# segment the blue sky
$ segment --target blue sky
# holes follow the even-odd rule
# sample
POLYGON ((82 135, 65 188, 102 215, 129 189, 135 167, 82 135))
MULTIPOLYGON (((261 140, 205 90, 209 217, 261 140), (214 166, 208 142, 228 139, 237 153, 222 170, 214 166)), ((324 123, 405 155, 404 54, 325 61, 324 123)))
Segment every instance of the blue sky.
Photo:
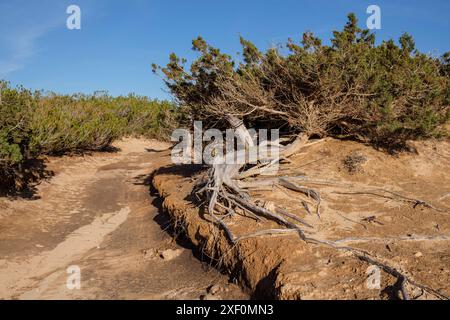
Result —
POLYGON ((0 78, 29 88, 55 91, 61 93, 71 93, 78 92, 91 93, 97 90, 106 90, 113 95, 127 94, 131 92, 157 98, 167 98, 162 81, 151 72, 151 63, 164 64, 172 51, 191 60, 194 56, 191 51, 191 40, 200 34, 213 45, 232 55, 239 51, 239 35, 243 36, 262 48, 283 42, 288 38, 300 39, 302 33, 308 30, 314 32, 323 39, 329 39, 333 30, 340 29, 345 22, 347 13, 355 12, 360 20, 360 25, 364 27, 368 15, 365 11, 370 4, 380 5, 382 16, 382 29, 376 31, 378 39, 398 38, 405 30, 413 35, 420 50, 435 55, 450 51, 450 0, 421 1, 417 0, 375 0, 371 1, 359 0, 230 0, 226 1, 198 0, 157 1, 153 0, 39 0, 0 0, 0 78), (73 3, 81 8, 81 30, 67 30, 66 25, 66 8, 73 3))

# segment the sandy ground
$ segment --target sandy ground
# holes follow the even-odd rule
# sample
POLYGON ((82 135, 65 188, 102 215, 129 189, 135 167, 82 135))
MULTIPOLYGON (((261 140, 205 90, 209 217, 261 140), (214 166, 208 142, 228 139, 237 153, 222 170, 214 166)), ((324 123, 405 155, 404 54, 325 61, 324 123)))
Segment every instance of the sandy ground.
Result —
MULTIPOLYGON (((172 166, 166 144, 154 141, 127 139, 116 144, 117 152, 48 159, 48 168, 56 175, 38 186, 35 197, 28 199, 0 199, 0 299, 198 299, 205 296, 211 299, 248 299, 249 295, 228 281, 238 282, 252 297, 286 299, 399 299, 399 280, 381 270, 379 287, 368 288, 369 264, 357 259, 345 252, 318 245, 305 244, 295 235, 249 238, 232 247, 221 230, 211 224, 202 208, 191 195, 192 189, 203 173, 194 166, 172 166), (191 241, 175 240, 167 230, 171 216, 191 241), (228 272, 230 276, 223 275, 199 260, 201 256, 199 252, 212 258, 209 263, 228 272), (80 271, 80 289, 72 289, 74 271, 80 271), (152 181, 164 200, 149 192, 152 181), (169 217, 163 212, 162 207, 168 211, 169 217), (219 292, 207 295, 208 291, 219 292)), ((440 294, 450 296, 450 143, 431 141, 415 143, 416 151, 393 156, 355 142, 330 139, 308 148, 280 167, 279 175, 305 177, 326 180, 326 184, 304 184, 319 191, 322 197, 320 219, 315 212, 314 200, 278 186, 265 191, 250 191, 252 198, 264 201, 266 206, 277 205, 305 220, 313 228, 305 228, 308 236, 323 240, 336 241, 341 246, 349 246, 368 252, 379 261, 390 265, 416 282, 433 289, 440 294), (425 200, 439 210, 377 194, 377 188, 386 189, 408 197, 425 200), (345 159, 356 154, 365 159, 351 171, 345 159)), ((274 222, 263 219, 260 223, 237 214, 225 220, 233 233, 239 236, 270 228, 280 228, 274 222)), ((412 299, 434 299, 438 297, 407 284, 406 290, 412 299)))
MULTIPOLYGON (((322 195, 320 219, 316 212, 316 201, 301 194, 281 187, 271 187, 266 191, 249 191, 253 199, 260 200, 268 208, 276 205, 306 221, 312 228, 302 226, 307 235, 323 241, 333 241, 340 247, 347 246, 367 252, 377 260, 404 274, 414 282, 435 290, 438 294, 430 294, 412 285, 405 285, 410 299, 437 299, 450 294, 450 143, 443 141, 426 141, 412 144, 416 151, 393 155, 388 154, 357 142, 328 139, 305 149, 280 167, 277 175, 312 179, 326 183, 309 183, 300 179, 298 184, 313 188, 322 195), (378 191, 386 189, 409 198, 421 199, 434 206, 435 209, 378 191), (348 157, 356 154, 365 159, 354 168, 348 165, 348 157), (310 212, 305 207, 305 202, 310 212)), ((304 242, 294 233, 282 236, 268 236, 244 239, 232 247, 222 229, 213 226, 202 208, 191 194, 193 187, 201 178, 203 173, 188 166, 184 168, 169 166, 159 170, 152 181, 164 198, 164 206, 174 218, 180 220, 192 241, 210 255, 217 257, 216 263, 224 267, 257 297, 284 299, 401 299, 399 279, 382 270, 374 271, 370 263, 357 259, 346 251, 304 242), (378 272, 380 282, 373 286, 367 285, 373 272, 378 272)), ((275 222, 265 219, 258 222, 239 213, 224 219, 234 236, 241 236, 272 228, 281 228, 275 222)))
POLYGON ((0 299, 198 299, 206 294, 211 285, 217 293, 212 299, 244 299, 249 298, 235 285, 229 283, 228 278, 198 260, 187 242, 173 240, 166 230, 169 224, 168 218, 160 209, 159 199, 150 194, 149 175, 159 164, 159 151, 168 148, 166 144, 155 141, 127 139, 116 144, 120 151, 111 153, 96 153, 92 155, 49 159, 48 169, 56 173, 54 177, 40 185, 34 199, 0 199, 0 299), (80 288, 72 288, 78 276, 80 270, 80 288))

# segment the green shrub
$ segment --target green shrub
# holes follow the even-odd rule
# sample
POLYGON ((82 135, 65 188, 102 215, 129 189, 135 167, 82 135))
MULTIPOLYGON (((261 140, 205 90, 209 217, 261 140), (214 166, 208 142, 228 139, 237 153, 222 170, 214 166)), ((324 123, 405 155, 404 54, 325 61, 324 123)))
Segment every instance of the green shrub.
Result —
POLYGON ((244 56, 238 62, 208 44, 200 37, 193 41, 193 48, 200 56, 188 67, 185 60, 172 54, 166 67, 153 66, 154 72, 162 71, 167 86, 175 98, 188 109, 191 118, 203 121, 211 126, 227 126, 223 120, 228 113, 240 116, 248 126, 280 127, 290 133, 304 132, 311 136, 349 136, 376 144, 390 147, 403 146, 406 140, 439 136, 445 134, 442 124, 450 119, 450 79, 449 75, 450 53, 446 54, 440 59, 423 54, 416 50, 413 38, 407 34, 402 35, 397 45, 392 39, 375 46, 375 35, 358 27, 356 17, 351 13, 342 31, 335 31, 330 45, 325 45, 311 33, 305 33, 299 45, 290 39, 285 45, 262 52, 247 40, 240 38, 244 56))
POLYGON ((36 103, 36 98, 31 92, 20 87, 16 89, 12 89, 8 87, 7 83, 2 81, 0 85, 0 162, 8 164, 16 164, 23 160, 23 156, 28 150, 29 124, 30 110, 34 110, 36 103))
POLYGON ((24 170, 31 161, 38 158, 42 155, 59 155, 76 152, 102 150, 110 146, 113 141, 127 135, 143 136, 152 138, 167 139, 170 135, 171 130, 176 127, 178 111, 174 104, 166 101, 151 100, 147 98, 133 95, 114 98, 107 95, 62 95, 52 94, 44 95, 39 92, 32 92, 21 87, 11 88, 7 82, 0 81, 0 183, 0 187, 10 189, 28 184, 24 170))
POLYGON ((151 100, 145 97, 141 97, 133 95, 130 95, 126 97, 119 97, 114 100, 119 118, 126 118, 127 122, 127 127, 126 134, 131 135, 143 136, 149 138, 156 138, 162 140, 169 140, 172 130, 177 127, 177 121, 179 112, 176 106, 172 103, 167 101, 151 100))
POLYGON ((29 152, 29 121, 30 111, 36 106, 36 96, 29 91, 21 87, 12 90, 5 81, 0 81, 0 186, 5 185, 14 187, 23 162, 29 152))
POLYGON ((37 108, 38 112, 34 112, 31 117, 30 126, 32 133, 30 137, 30 149, 34 156, 41 154, 61 154, 69 152, 73 152, 91 150, 101 150, 110 145, 113 141, 122 136, 127 127, 127 121, 117 115, 112 99, 108 97, 100 98, 79 95, 75 96, 61 96, 54 95, 42 98, 39 102, 37 108))

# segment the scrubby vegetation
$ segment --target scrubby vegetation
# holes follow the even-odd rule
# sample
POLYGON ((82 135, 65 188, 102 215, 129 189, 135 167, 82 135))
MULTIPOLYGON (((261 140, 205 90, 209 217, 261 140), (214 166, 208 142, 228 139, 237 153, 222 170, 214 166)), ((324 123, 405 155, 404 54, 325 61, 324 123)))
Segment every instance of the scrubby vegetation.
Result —
POLYGON ((167 139, 176 122, 176 108, 172 103, 165 101, 151 100, 147 98, 133 95, 114 98, 107 95, 64 95, 50 94, 44 95, 40 92, 32 92, 21 87, 13 88, 6 82, 0 82, 1 101, 0 106, 0 185, 9 189, 26 185, 27 181, 34 177, 26 172, 27 164, 43 155, 57 155, 78 152, 101 150, 107 148, 114 140, 127 135, 136 135, 162 139, 167 139))
POLYGON ((241 38, 242 57, 235 59, 210 45, 200 37, 193 41, 193 50, 199 53, 199 57, 188 66, 186 60, 172 54, 166 67, 153 66, 155 72, 162 71, 165 82, 178 103, 176 107, 172 103, 135 96, 113 98, 107 95, 61 95, 32 92, 23 88, 12 88, 5 82, 0 82, 1 99, 0 108, 0 184, 16 184, 25 163, 42 155, 51 155, 107 148, 115 139, 127 135, 142 135, 166 139, 178 122, 186 124, 193 120, 203 120, 205 127, 213 126, 219 129, 229 127, 231 121, 242 120, 245 127, 281 128, 282 132, 295 136, 318 137, 331 136, 352 138, 390 148, 402 147, 408 139, 415 139, 447 135, 443 126, 450 118, 450 52, 439 58, 420 53, 416 48, 412 37, 405 33, 396 44, 392 39, 376 45, 374 34, 358 27, 356 17, 351 13, 342 31, 336 31, 328 46, 310 32, 304 34, 300 44, 290 39, 285 45, 262 52, 248 40, 241 38))
MULTIPOLYGON (((297 154, 305 154, 308 147, 326 140, 310 141, 312 137, 324 137, 328 136, 353 138, 392 150, 404 147, 407 140, 446 135, 444 124, 450 119, 450 98, 449 53, 438 59, 417 51, 411 35, 403 34, 397 44, 391 39, 376 46, 374 33, 358 28, 356 17, 351 13, 342 31, 335 31, 329 46, 325 45, 311 33, 305 33, 300 45, 291 40, 285 45, 262 52, 252 43, 242 38, 243 55, 241 61, 237 61, 208 44, 200 37, 193 41, 193 49, 201 55, 187 68, 187 61, 172 54, 166 67, 153 66, 155 72, 161 71, 169 89, 193 120, 202 120, 204 127, 233 128, 238 139, 243 143, 219 155, 193 189, 191 199, 198 199, 198 205, 204 206, 208 219, 222 230, 234 250, 243 239, 293 233, 297 233, 302 241, 347 253, 361 261, 378 267, 398 279, 399 291, 405 300, 410 299, 406 284, 443 299, 449 299, 434 289, 416 282, 370 252, 349 246, 343 246, 332 240, 322 238, 310 230, 316 227, 280 205, 259 197, 263 191, 280 189, 286 192, 296 192, 307 214, 315 214, 319 222, 322 218, 322 205, 330 193, 324 186, 347 188, 347 194, 366 194, 443 212, 428 202, 376 186, 364 185, 357 186, 325 177, 321 179, 304 174, 291 176, 278 170, 277 164, 292 163, 289 158, 297 154), (253 139, 249 128, 280 128, 285 136, 275 143, 280 152, 262 157, 257 164, 251 162, 244 151, 255 154, 259 148, 272 143, 253 139), (237 235, 232 231, 238 215, 259 221, 266 218, 277 223, 280 228, 261 229, 257 226, 251 234, 237 235), (235 151, 242 157, 235 162, 235 151)), ((364 156, 355 154, 344 160, 344 164, 352 174, 358 171, 365 160, 364 156)))
POLYGON ((450 119, 450 52, 439 58, 420 53, 416 48, 413 38, 407 34, 402 34, 398 44, 392 40, 384 41, 379 45, 375 45, 375 35, 369 31, 359 28, 355 15, 350 14, 342 31, 335 31, 330 45, 324 45, 321 40, 309 32, 305 33, 300 44, 290 40, 284 45, 262 52, 251 42, 240 38, 243 50, 242 58, 237 60, 206 43, 201 37, 193 41, 193 50, 199 53, 199 57, 189 67, 186 60, 172 54, 166 67, 153 66, 155 72, 162 71, 166 83, 173 95, 189 112, 192 118, 217 126, 228 126, 224 119, 230 114, 242 119, 247 127, 280 127, 286 132, 296 134, 302 132, 310 136, 328 136, 351 137, 378 145, 392 147, 403 146, 406 140, 445 135, 442 125, 450 119))

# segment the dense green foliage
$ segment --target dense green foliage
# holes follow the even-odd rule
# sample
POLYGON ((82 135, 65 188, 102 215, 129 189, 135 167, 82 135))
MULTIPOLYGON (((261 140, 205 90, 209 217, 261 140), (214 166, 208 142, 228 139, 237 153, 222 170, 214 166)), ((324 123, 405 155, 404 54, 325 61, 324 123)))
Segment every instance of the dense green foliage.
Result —
POLYGON ((114 98, 107 95, 59 95, 53 94, 43 95, 39 92, 32 92, 23 88, 12 88, 5 82, 0 82, 0 185, 12 186, 16 183, 20 183, 24 164, 43 155, 58 155, 68 153, 101 150, 106 148, 115 140, 126 135, 137 135, 152 138, 167 139, 175 123, 176 108, 172 103, 165 101, 151 100, 147 98, 133 95, 114 98))
POLYGON ((406 140, 444 135, 443 124, 450 119, 450 52, 440 58, 432 57, 416 50, 413 38, 407 34, 402 35, 397 45, 392 39, 375 45, 375 35, 368 30, 359 29, 355 15, 350 14, 342 31, 335 31, 329 46, 309 32, 304 34, 300 44, 290 40, 285 45, 262 52, 250 42, 241 37, 242 57, 237 61, 208 44, 200 37, 193 41, 193 50, 199 53, 199 57, 188 67, 186 61, 172 54, 166 67, 153 66, 155 72, 162 71, 167 86, 173 95, 188 111, 192 119, 204 121, 211 126, 226 126, 223 120, 226 115, 231 114, 241 117, 248 126, 277 126, 290 133, 306 132, 310 136, 327 136, 352 137, 375 144, 392 147, 404 145, 406 140))

